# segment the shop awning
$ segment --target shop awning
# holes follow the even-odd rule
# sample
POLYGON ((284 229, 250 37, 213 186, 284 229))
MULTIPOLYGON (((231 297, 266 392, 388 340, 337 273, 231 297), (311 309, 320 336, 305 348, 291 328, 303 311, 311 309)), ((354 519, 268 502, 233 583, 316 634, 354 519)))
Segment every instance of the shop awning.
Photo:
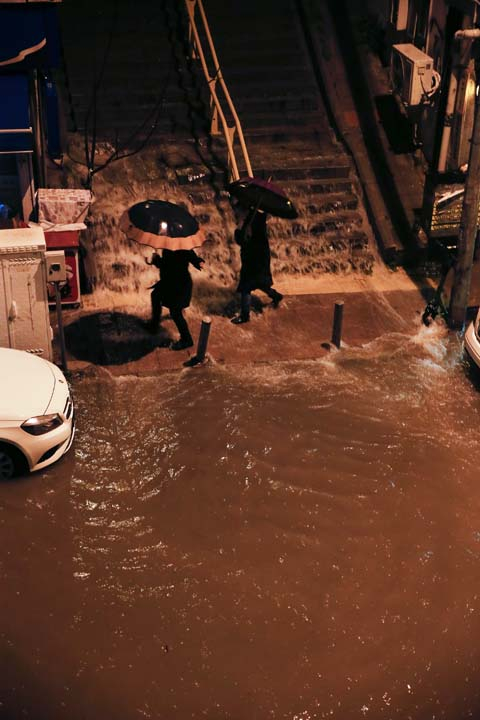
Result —
POLYGON ((57 14, 55 7, 33 7, 29 5, 21 5, 4 7, 0 6, 0 70, 11 69, 15 70, 15 65, 22 63, 26 66, 43 66, 52 67, 58 65, 59 47, 57 14))
POLYGON ((30 120, 28 78, 24 75, 7 75, 0 77, 0 154, 10 153, 31 153, 33 149, 33 135, 30 120))

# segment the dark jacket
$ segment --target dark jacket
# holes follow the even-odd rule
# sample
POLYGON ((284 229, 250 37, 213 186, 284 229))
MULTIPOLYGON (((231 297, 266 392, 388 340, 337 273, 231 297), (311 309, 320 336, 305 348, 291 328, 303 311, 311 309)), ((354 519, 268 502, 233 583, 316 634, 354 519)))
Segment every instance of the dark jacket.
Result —
POLYGON ((157 255, 153 257, 152 262, 160 271, 160 279, 154 286, 157 293, 159 292, 162 304, 168 308, 180 309, 188 307, 191 301, 192 289, 192 280, 189 271, 189 265, 190 263, 199 270, 204 259, 200 257, 192 250, 163 250, 161 257, 157 255))
POLYGON ((267 233, 266 221, 267 217, 265 213, 256 212, 251 223, 246 222, 242 228, 235 231, 235 241, 240 245, 241 263, 241 268, 239 282, 237 290, 241 292, 249 292, 253 290, 271 287, 273 282, 270 266, 270 251, 267 233))

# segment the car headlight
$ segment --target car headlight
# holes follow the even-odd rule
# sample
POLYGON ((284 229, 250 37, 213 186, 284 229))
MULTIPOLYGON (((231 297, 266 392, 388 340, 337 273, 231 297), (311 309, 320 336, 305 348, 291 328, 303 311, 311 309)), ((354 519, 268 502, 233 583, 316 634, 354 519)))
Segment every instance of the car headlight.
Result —
POLYGON ((21 426, 23 430, 33 435, 41 435, 47 433, 60 426, 64 422, 59 413, 33 417, 25 421, 21 426))

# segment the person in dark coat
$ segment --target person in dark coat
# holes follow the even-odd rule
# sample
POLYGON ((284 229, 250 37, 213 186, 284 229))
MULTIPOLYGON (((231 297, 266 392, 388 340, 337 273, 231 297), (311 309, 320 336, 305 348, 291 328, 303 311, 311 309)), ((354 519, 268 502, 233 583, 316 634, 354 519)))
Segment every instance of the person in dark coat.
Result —
POLYGON ((192 293, 192 281, 189 269, 190 263, 201 271, 204 260, 192 250, 177 250, 173 251, 164 249, 161 256, 156 253, 153 254, 150 264, 158 268, 160 272, 160 279, 153 287, 151 295, 151 304, 152 314, 149 329, 153 332, 158 330, 161 318, 162 309, 164 305, 170 310, 170 314, 180 334, 180 338, 170 346, 172 350, 180 350, 193 346, 193 340, 182 310, 190 305, 192 293))
POLYGON ((241 267, 239 282, 237 289, 241 294, 241 314, 233 318, 231 322, 239 324, 248 322, 250 318, 251 296, 252 291, 258 289, 264 292, 272 299, 274 307, 277 307, 284 296, 273 288, 273 281, 270 266, 270 249, 268 239, 266 222, 267 214, 259 210, 252 209, 247 216, 241 228, 235 231, 235 241, 240 245, 241 267))

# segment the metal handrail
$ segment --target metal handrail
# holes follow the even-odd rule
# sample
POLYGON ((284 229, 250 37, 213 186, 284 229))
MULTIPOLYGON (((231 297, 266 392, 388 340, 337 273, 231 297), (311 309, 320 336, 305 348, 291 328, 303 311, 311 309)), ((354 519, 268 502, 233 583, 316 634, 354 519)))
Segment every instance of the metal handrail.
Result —
POLYGON ((214 108, 211 129, 212 134, 218 134, 218 116, 221 122, 224 136, 227 144, 229 163, 233 180, 238 180, 240 176, 233 146, 233 138, 236 129, 248 176, 253 177, 250 161, 240 121, 222 74, 208 23, 203 6, 202 0, 185 0, 190 24, 190 31, 194 39, 194 46, 199 58, 210 92, 214 108), (210 75, 195 19, 195 10, 197 6, 205 33, 214 67, 214 76, 210 75), (227 122, 216 91, 216 84, 218 80, 235 123, 233 127, 229 127, 227 122))

